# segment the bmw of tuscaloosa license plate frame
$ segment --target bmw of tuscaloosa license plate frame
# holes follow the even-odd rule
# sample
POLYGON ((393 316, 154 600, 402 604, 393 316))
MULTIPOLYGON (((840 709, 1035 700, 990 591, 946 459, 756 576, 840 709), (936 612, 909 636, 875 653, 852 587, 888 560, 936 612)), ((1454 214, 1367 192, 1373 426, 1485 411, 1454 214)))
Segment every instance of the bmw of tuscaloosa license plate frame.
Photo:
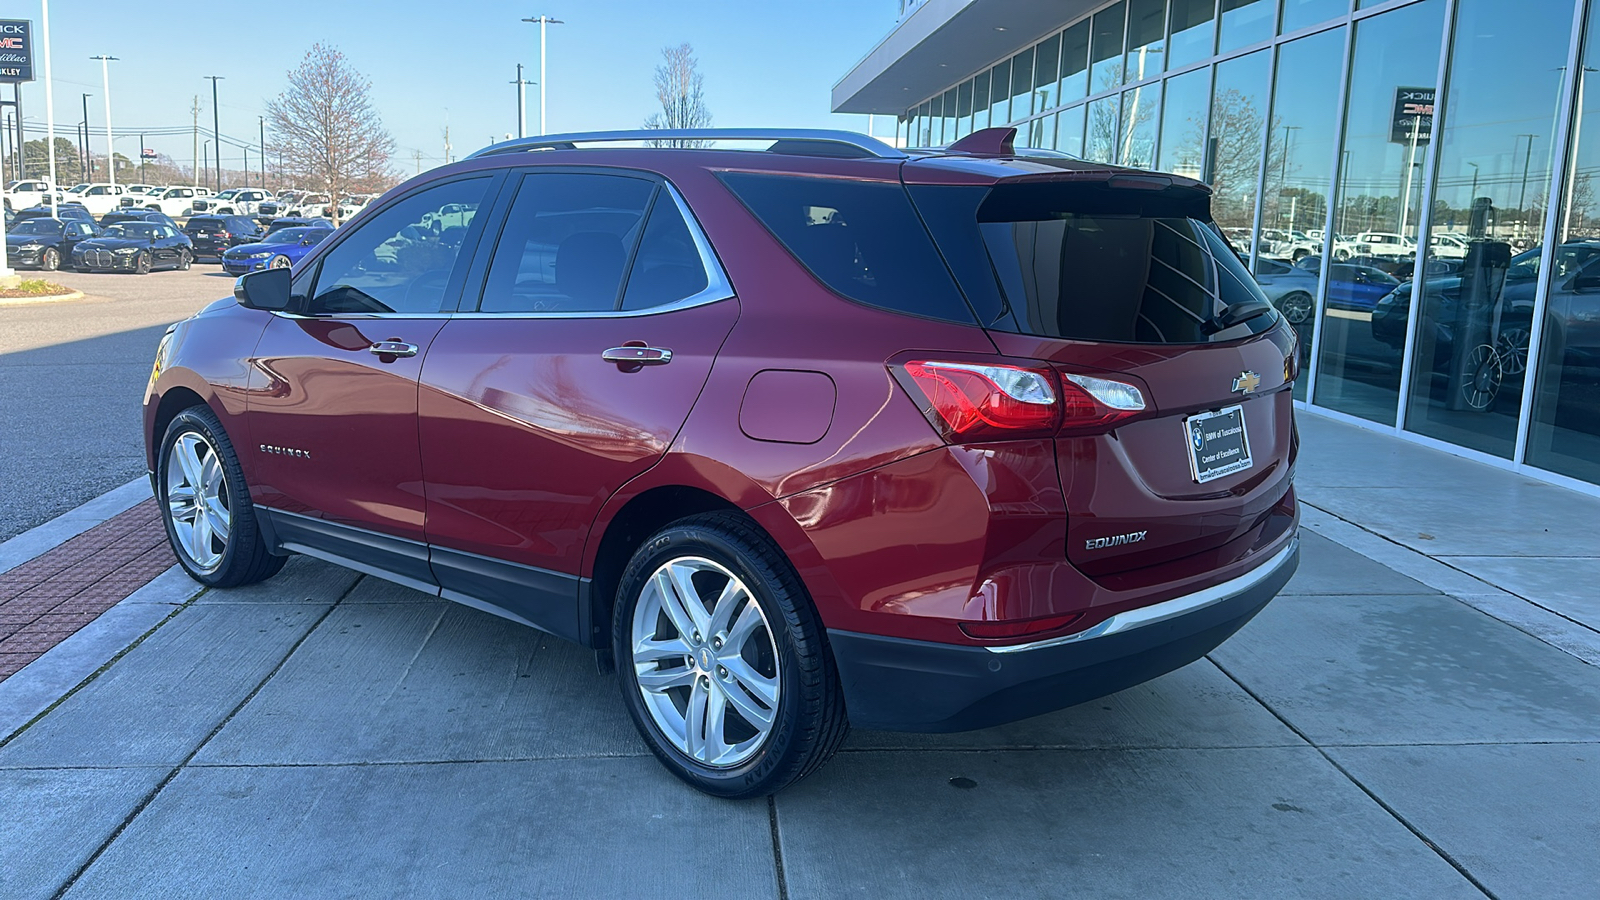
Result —
POLYGON ((1189 416, 1184 419, 1185 432, 1191 476, 1199 484, 1252 468, 1252 461, 1242 406, 1236 405, 1230 407, 1189 416))

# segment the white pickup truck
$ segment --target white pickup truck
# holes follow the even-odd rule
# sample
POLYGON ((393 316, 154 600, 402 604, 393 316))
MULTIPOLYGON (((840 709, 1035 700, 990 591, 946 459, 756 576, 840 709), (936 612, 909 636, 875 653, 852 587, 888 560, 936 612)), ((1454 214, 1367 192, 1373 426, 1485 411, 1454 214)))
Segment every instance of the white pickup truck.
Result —
POLYGON ((196 197, 193 206, 193 214, 237 215, 252 216, 257 215, 261 203, 274 197, 271 193, 263 189, 241 188, 230 188, 210 197, 196 197))
POLYGON ((89 183, 76 186, 64 196, 66 201, 80 203, 96 218, 119 208, 121 199, 128 193, 125 186, 106 183, 89 183))
POLYGON ((127 205, 151 209, 158 209, 173 218, 192 215, 195 198, 209 196, 209 191, 204 188, 189 186, 173 186, 159 192, 139 197, 136 202, 127 205))
MULTIPOLYGON (((16 180, 7 185, 4 192, 4 206, 16 211, 34 206, 47 204, 48 181, 43 180, 16 180)), ((64 200, 64 193, 58 189, 54 192, 58 203, 64 200)))

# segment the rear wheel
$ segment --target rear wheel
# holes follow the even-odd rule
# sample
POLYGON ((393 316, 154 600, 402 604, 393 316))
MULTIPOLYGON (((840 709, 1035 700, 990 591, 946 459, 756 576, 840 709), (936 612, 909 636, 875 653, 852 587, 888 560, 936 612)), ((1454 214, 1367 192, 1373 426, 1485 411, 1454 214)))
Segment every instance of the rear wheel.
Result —
POLYGON ((231 587, 262 581, 281 569, 287 558, 271 554, 263 540, 236 452, 215 414, 207 407, 196 405, 177 414, 167 428, 158 455, 156 484, 162 517, 171 547, 185 571, 198 582, 213 587, 231 587))
POLYGON ((58 269, 61 263, 61 257, 59 251, 53 247, 47 247, 42 253, 40 259, 40 265, 42 270, 49 271, 54 271, 58 269))
POLYGON ((659 760, 675 775, 700 790, 718 797, 744 798, 771 794, 815 770, 837 750, 848 729, 842 694, 823 630, 800 580, 780 551, 746 519, 727 512, 682 519, 657 533, 636 552, 620 579, 612 645, 625 702, 638 730, 659 760))

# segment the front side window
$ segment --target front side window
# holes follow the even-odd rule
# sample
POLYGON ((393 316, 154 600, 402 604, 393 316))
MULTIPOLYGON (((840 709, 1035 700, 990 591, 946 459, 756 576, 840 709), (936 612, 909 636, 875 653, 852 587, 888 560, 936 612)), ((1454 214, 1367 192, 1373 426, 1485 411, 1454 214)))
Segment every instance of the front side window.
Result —
POLYGON ((473 178, 445 183, 404 197, 358 227, 322 260, 309 307, 313 313, 434 313, 442 310, 446 287, 470 227, 490 183, 490 178, 473 178))

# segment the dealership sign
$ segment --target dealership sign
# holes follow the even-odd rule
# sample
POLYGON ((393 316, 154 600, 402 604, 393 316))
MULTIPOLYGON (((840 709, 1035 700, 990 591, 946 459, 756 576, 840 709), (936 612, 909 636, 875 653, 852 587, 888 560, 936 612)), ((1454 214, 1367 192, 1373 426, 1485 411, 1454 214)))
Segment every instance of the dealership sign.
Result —
POLYGON ((1436 88, 1397 87, 1395 93, 1390 142, 1425 144, 1430 141, 1433 123, 1436 88))
POLYGON ((15 83, 34 80, 31 34, 31 22, 27 20, 0 20, 0 83, 15 83))

